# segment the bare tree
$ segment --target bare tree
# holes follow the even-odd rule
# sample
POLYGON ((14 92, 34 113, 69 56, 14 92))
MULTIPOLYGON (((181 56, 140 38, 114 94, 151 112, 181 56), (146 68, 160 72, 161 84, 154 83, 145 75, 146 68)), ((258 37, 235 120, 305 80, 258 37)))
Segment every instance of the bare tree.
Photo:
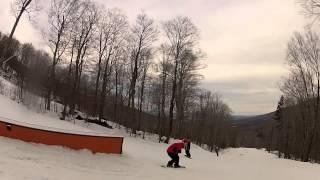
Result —
POLYGON ((136 84, 138 77, 138 70, 141 63, 140 61, 141 61, 142 52, 145 51, 150 48, 155 40, 156 40, 158 32, 156 28, 153 20, 149 18, 146 14, 141 14, 137 16, 136 23, 132 28, 131 43, 132 50, 130 59, 133 65, 133 68, 130 82, 128 107, 131 107, 132 113, 133 130, 134 134, 136 130, 135 123, 136 125, 135 104, 136 84))
POLYGON ((48 12, 49 31, 47 34, 49 46, 53 54, 52 59, 52 63, 49 74, 48 88, 47 97, 47 104, 46 106, 47 110, 50 110, 52 91, 54 91, 55 83, 55 74, 57 64, 61 61, 61 58, 70 42, 70 37, 69 33, 71 26, 77 18, 76 15, 79 8, 80 2, 77 0, 68 1, 70 0, 53 0, 50 7, 49 14, 48 12))
POLYGON ((192 49, 197 42, 199 38, 197 29, 188 17, 177 17, 173 19, 164 23, 163 27, 171 49, 174 63, 173 80, 169 111, 169 130, 167 136, 166 142, 168 143, 171 135, 172 135, 173 120, 173 116, 174 106, 176 98, 176 94, 178 75, 178 67, 181 61, 183 60, 182 57, 183 52, 188 49, 192 49))
POLYGON ((158 126, 159 142, 160 142, 162 137, 164 134, 166 121, 167 117, 165 112, 166 106, 166 100, 168 92, 168 76, 172 68, 170 67, 172 67, 170 63, 171 54, 170 47, 165 45, 166 44, 162 44, 160 48, 160 61, 158 65, 159 72, 160 70, 159 78, 161 82, 160 87, 159 89, 161 93, 159 95, 159 102, 158 108, 159 113, 158 126))
MULTIPOLYGON (((75 49, 76 42, 74 38, 72 41, 71 39, 71 47, 69 43, 69 45, 68 50, 71 52, 68 52, 69 57, 70 61, 69 59, 68 71, 66 79, 65 87, 64 100, 64 107, 62 112, 62 116, 61 119, 64 120, 67 115, 67 106, 68 106, 70 102, 69 101, 70 98, 69 97, 71 93, 71 87, 72 73, 72 69, 74 57, 75 49)), ((71 34, 72 36, 72 33, 71 34)))
POLYGON ((112 89, 107 87, 108 86, 111 80, 112 66, 115 62, 119 60, 119 53, 123 52, 121 48, 123 45, 126 35, 128 24, 127 17, 120 11, 116 9, 114 9, 108 12, 109 23, 108 21, 109 25, 104 28, 106 28, 105 37, 109 39, 105 39, 107 42, 106 46, 106 50, 104 54, 104 66, 102 82, 101 93, 99 105, 99 117, 100 121, 103 117, 103 114, 105 105, 105 101, 107 93, 112 89))
POLYGON ((39 11, 39 7, 37 6, 37 2, 35 2, 32 6, 32 2, 36 0, 15 0, 14 4, 12 4, 12 10, 16 17, 15 22, 9 36, 9 39, 12 39, 14 33, 21 18, 24 13, 27 12, 30 18, 31 13, 37 11, 39 11))
MULTIPOLYGON (((307 29, 304 34, 299 33, 295 33, 295 35, 288 44, 287 57, 287 61, 289 65, 289 69, 291 73, 288 79, 283 83, 282 90, 287 98, 295 99, 294 100, 301 108, 301 116, 305 122, 304 127, 304 137, 301 142, 303 143, 303 161, 309 161, 312 150, 316 141, 317 135, 316 136, 319 126, 319 116, 320 94, 320 66, 319 68, 320 60, 320 41, 318 35, 314 33, 311 29, 307 29)), ((288 145, 283 146, 287 147, 288 145)))
POLYGON ((152 62, 151 61, 152 57, 152 53, 149 48, 148 51, 144 52, 142 56, 142 64, 141 62, 142 69, 141 67, 142 71, 140 88, 139 97, 139 117, 136 129, 140 131, 141 129, 141 124, 143 116, 142 117, 144 103, 145 99, 144 97, 145 93, 145 87, 147 82, 146 82, 148 78, 148 71, 150 66, 152 62))
POLYGON ((94 111, 95 115, 98 107, 98 92, 101 75, 103 60, 107 57, 108 51, 111 53, 109 50, 115 45, 115 43, 111 41, 119 41, 120 38, 114 36, 119 36, 127 27, 127 20, 126 16, 120 11, 121 10, 115 9, 104 11, 106 10, 102 9, 100 11, 100 18, 98 23, 97 42, 98 63, 97 64, 97 72, 95 88, 95 104, 94 111))
POLYGON ((119 128, 121 123, 120 120, 121 118, 119 117, 121 113, 119 113, 119 109, 119 105, 121 105, 120 107, 123 107, 123 92, 125 81, 124 76, 125 72, 124 69, 126 65, 126 62, 128 53, 127 53, 125 48, 121 48, 121 46, 117 51, 117 53, 115 57, 114 66, 114 84, 115 92, 114 103, 113 120, 118 123, 119 127, 118 125, 119 128))
POLYGON ((76 43, 75 46, 75 66, 73 83, 72 88, 70 109, 69 113, 72 114, 74 113, 76 103, 76 99, 79 95, 79 91, 81 75, 83 69, 82 69, 86 56, 88 52, 88 48, 90 48, 90 41, 92 41, 93 34, 95 26, 97 22, 97 9, 95 4, 90 1, 85 1, 81 3, 80 9, 77 14, 78 14, 78 18, 77 20, 73 25, 73 38, 76 43))
POLYGON ((4 51, 2 54, 3 58, 7 58, 10 56, 12 56, 12 54, 7 54, 11 52, 6 50, 10 49, 10 48, 12 41, 13 36, 15 31, 22 16, 25 12, 29 13, 29 17, 33 10, 37 10, 35 5, 31 5, 32 0, 15 0, 13 4, 11 9, 13 13, 15 16, 15 21, 8 38, 7 43, 5 47, 4 51))
POLYGON ((298 3, 302 6, 304 14, 308 16, 309 17, 314 18, 314 21, 317 21, 320 15, 320 0, 299 0, 298 3))
POLYGON ((216 93, 211 93, 210 91, 202 90, 197 90, 199 91, 196 103, 198 103, 193 110, 192 114, 193 118, 192 129, 191 127, 192 132, 192 136, 196 143, 200 145, 204 144, 208 145, 210 151, 216 150, 218 146, 218 149, 226 145, 225 139, 228 133, 232 134, 229 129, 227 124, 230 117, 231 110, 222 100, 220 95, 216 93))
POLYGON ((177 110, 176 111, 176 119, 178 124, 177 129, 177 136, 182 136, 184 128, 183 125, 183 121, 185 118, 185 109, 189 106, 187 102, 189 98, 192 98, 195 93, 195 88, 197 87, 198 83, 202 76, 197 72, 201 67, 201 63, 200 65, 199 61, 202 56, 202 52, 195 52, 191 49, 187 49, 182 53, 181 60, 179 63, 178 69, 176 103, 177 110))

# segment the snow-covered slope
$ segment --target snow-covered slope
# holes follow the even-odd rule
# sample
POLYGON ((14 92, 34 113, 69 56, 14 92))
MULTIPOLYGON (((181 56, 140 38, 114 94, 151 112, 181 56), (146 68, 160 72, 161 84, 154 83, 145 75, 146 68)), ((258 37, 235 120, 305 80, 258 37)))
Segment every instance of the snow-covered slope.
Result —
POLYGON ((320 179, 320 166, 315 164, 305 163, 288 160, 278 159, 273 154, 268 154, 263 151, 252 149, 230 149, 226 151, 219 157, 194 146, 192 149, 193 159, 181 158, 181 164, 188 167, 185 169, 173 169, 160 167, 161 164, 165 164, 168 159, 165 153, 165 145, 128 137, 125 140, 124 155, 93 154, 86 150, 79 151, 75 151, 60 147, 55 147, 36 144, 31 144, 15 140, 4 138, 0 138, 0 179, 10 179, 19 180, 23 179, 32 180, 68 180, 72 179, 83 180, 100 180, 104 179, 121 180, 133 179, 142 180, 163 180, 167 179, 174 180, 178 180, 182 179, 187 180, 210 180, 214 179, 225 180, 298 180, 305 179, 316 180, 320 179))
POLYGON ((227 180, 298 180, 305 179, 316 180, 320 179, 320 165, 316 164, 304 163, 290 160, 278 159, 274 154, 269 154, 262 150, 238 148, 240 149, 226 149, 218 158, 214 154, 206 151, 197 146, 193 145, 191 151, 193 159, 188 159, 181 155, 181 164, 186 166, 186 169, 180 169, 162 168, 160 166, 165 164, 169 160, 165 152, 167 145, 157 143, 152 136, 149 135, 147 140, 131 137, 126 134, 124 130, 115 129, 111 130, 97 125, 80 123, 80 121, 75 124, 65 121, 58 120, 57 116, 50 114, 38 114, 11 100, 6 97, 0 95, 0 116, 29 123, 78 131, 103 132, 115 135, 125 135, 123 151, 123 155, 97 154, 93 154, 87 150, 77 151, 62 147, 28 143, 17 140, 0 137, 0 179, 9 180, 22 180, 20 179, 32 180, 103 180, 107 179, 118 180, 134 179, 141 180, 164 180, 168 179, 173 180, 202 180, 206 179, 227 180))
POLYGON ((2 120, 11 121, 16 121, 21 124, 42 126, 45 127, 51 127, 57 129, 63 129, 73 131, 89 131, 87 130, 89 129, 78 126, 73 125, 73 124, 66 121, 62 121, 58 122, 58 116, 56 116, 52 113, 43 114, 41 113, 34 112, 30 109, 27 108, 21 104, 19 104, 11 100, 4 96, 0 95, 0 119, 2 120))

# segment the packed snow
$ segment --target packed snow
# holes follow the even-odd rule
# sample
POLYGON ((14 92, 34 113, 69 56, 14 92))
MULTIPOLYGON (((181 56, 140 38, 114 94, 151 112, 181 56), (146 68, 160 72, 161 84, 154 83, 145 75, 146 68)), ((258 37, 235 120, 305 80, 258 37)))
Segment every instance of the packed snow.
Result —
POLYGON ((147 179, 162 180, 166 179, 175 180, 192 180, 197 179, 202 180, 206 179, 210 180, 214 179, 225 180, 270 180, 279 179, 283 180, 320 179, 320 166, 315 164, 297 162, 290 160, 278 159, 275 155, 269 154, 261 150, 249 149, 242 148, 236 149, 229 149, 223 152, 219 158, 213 154, 193 145, 192 150, 193 159, 188 159, 181 156, 181 164, 186 166, 186 169, 182 169, 162 168, 161 165, 165 164, 168 159, 165 153, 166 145, 154 142, 126 136, 124 146, 124 153, 121 155, 99 154, 93 154, 87 150, 76 151, 61 147, 28 143, 16 140, 0 137, 0 170, 0 179, 17 180, 68 180, 72 179, 83 180, 100 180, 105 179, 120 180, 133 179, 142 180, 147 179))
POLYGON ((105 179, 120 180, 133 179, 142 180, 146 179, 163 180, 167 179, 174 180, 182 179, 187 180, 210 180, 214 179, 219 180, 301 180, 301 179, 320 180, 320 165, 308 163, 299 162, 291 160, 279 159, 273 154, 269 154, 262 150, 242 148, 232 149, 232 148, 222 151, 219 157, 212 153, 192 144, 191 149, 192 159, 189 159, 180 154, 180 164, 188 167, 184 169, 164 168, 160 166, 166 164, 169 159, 166 153, 167 144, 161 144, 156 142, 156 136, 151 135, 147 135, 146 140, 139 137, 130 137, 123 128, 119 129, 118 128, 110 129, 94 124, 88 124, 81 121, 72 122, 59 120, 57 115, 50 113, 41 113, 37 112, 33 109, 29 109, 5 96, 0 95, 0 117, 8 118, 23 123, 27 123, 73 131, 77 131, 101 133, 125 136, 124 141, 123 154, 119 155, 103 154, 102 153, 94 154, 87 150, 72 150, 65 147, 45 145, 25 142, 18 140, 0 137, 0 179, 9 180, 68 180, 72 179, 81 180, 100 180, 105 179))

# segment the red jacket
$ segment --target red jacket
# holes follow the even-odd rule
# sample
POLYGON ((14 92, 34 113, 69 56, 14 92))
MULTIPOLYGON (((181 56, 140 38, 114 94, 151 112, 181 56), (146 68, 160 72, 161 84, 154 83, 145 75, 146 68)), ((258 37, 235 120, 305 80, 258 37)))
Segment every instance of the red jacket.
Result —
POLYGON ((174 153, 176 154, 181 153, 181 149, 185 148, 184 147, 184 143, 180 142, 176 143, 174 143, 170 145, 167 149, 167 152, 170 153, 174 153))

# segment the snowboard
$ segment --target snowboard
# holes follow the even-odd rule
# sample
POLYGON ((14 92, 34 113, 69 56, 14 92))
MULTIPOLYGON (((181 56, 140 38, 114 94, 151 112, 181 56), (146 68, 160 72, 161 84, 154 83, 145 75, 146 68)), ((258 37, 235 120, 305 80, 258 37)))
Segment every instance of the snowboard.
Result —
POLYGON ((173 167, 168 167, 165 165, 161 165, 162 168, 171 168, 175 169, 186 168, 185 166, 176 167, 172 166, 173 167))

